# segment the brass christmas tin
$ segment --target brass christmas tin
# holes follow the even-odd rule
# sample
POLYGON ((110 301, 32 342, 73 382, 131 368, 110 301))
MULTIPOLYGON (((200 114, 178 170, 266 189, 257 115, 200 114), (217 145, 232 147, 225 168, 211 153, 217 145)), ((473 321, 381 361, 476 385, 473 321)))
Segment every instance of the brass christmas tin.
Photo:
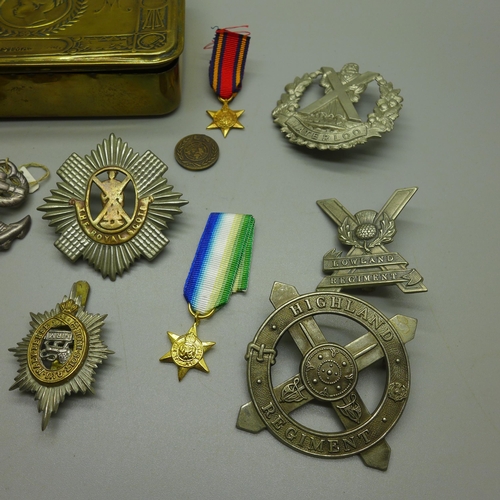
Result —
POLYGON ((184 0, 0 0, 0 117, 54 117, 156 115, 166 114, 176 109, 180 102, 179 59, 184 43, 184 0))

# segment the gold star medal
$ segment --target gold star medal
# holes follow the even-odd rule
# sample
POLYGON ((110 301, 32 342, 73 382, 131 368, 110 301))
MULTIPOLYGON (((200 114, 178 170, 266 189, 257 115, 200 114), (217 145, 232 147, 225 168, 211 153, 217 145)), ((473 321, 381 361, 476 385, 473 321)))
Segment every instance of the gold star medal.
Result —
POLYGON ((209 369, 203 357, 204 353, 214 346, 216 342, 202 341, 197 337, 197 326, 201 320, 211 316, 215 310, 214 310, 207 316, 201 316, 193 313, 195 320, 194 324, 187 333, 181 336, 169 331, 167 333, 172 344, 171 350, 159 359, 161 361, 175 363, 178 367, 178 375, 179 381, 183 379, 186 374, 192 367, 208 373, 209 369))
POLYGON ((212 88, 223 105, 220 110, 206 110, 213 121, 206 129, 219 128, 225 138, 232 128, 244 129, 243 125, 238 121, 244 110, 231 110, 228 105, 241 89, 246 59, 250 38, 247 34, 237 33, 223 29, 217 29, 215 37, 212 56, 209 69, 209 76, 212 88))
POLYGON ((178 367, 178 379, 182 380, 191 367, 208 373, 209 369, 204 359, 204 353, 214 346, 215 342, 203 341, 198 338, 197 327, 202 319, 208 319, 220 308, 227 303, 232 293, 243 291, 247 289, 253 241, 254 218, 250 215, 221 213, 212 213, 209 217, 199 244, 184 287, 184 295, 188 303, 189 310, 194 318, 194 324, 184 336, 167 331, 171 344, 171 350, 159 359, 163 362, 175 363, 178 367))

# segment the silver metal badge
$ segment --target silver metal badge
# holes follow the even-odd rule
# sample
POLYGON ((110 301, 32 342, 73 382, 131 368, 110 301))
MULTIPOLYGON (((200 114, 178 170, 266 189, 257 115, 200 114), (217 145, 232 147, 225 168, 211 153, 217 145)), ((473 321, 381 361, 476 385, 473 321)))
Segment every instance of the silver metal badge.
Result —
POLYGON ((300 295, 293 286, 276 282, 273 287, 270 299, 276 310, 267 318, 248 347, 246 358, 248 362, 248 383, 252 401, 241 407, 237 421, 237 428, 255 433, 267 428, 272 435, 291 448, 306 454, 323 458, 341 458, 358 454, 366 466, 382 470, 387 470, 391 449, 384 438, 399 419, 406 405, 410 387, 409 362, 404 344, 414 338, 417 321, 407 316, 397 315, 389 319, 367 302, 345 294, 336 292, 318 292, 300 295), (365 368, 383 357, 386 364, 386 380, 384 394, 375 410, 370 413, 357 390, 358 374, 365 368), (315 431, 291 417, 292 412, 313 401, 317 401, 330 406, 345 430, 340 432, 315 431), (335 315, 353 320, 368 331, 346 346, 327 340, 313 317, 324 314, 335 315), (272 386, 271 369, 277 359, 277 345, 287 331, 303 356, 297 368, 297 373, 277 386, 272 386))
POLYGON ((339 240, 346 245, 352 247, 344 257, 341 252, 334 249, 327 253, 323 259, 323 272, 331 274, 322 280, 318 286, 316 291, 339 291, 344 288, 361 288, 384 285, 396 285, 405 293, 424 292, 428 290, 423 283, 423 278, 415 268, 407 269, 408 263, 401 255, 395 252, 388 252, 384 245, 391 242, 396 232, 395 219, 418 189, 417 187, 397 189, 380 211, 368 210, 363 210, 353 215, 336 199, 320 200, 316 202, 328 216, 339 226, 338 230, 339 240))
POLYGON ((32 319, 30 332, 15 348, 9 349, 18 359, 20 366, 14 385, 10 388, 35 393, 35 400, 38 400, 38 411, 43 413, 42 420, 42 431, 46 428, 51 416, 68 395, 80 392, 93 391, 92 384, 97 366, 112 353, 102 341, 100 337, 100 330, 104 323, 105 315, 91 314, 85 311, 85 307, 90 288, 88 283, 81 281, 74 284, 68 297, 64 297, 62 301, 50 312, 31 314, 32 319))
POLYGON ((394 89, 392 83, 386 81, 380 74, 372 72, 360 73, 358 64, 348 63, 338 72, 329 67, 323 67, 319 70, 297 78, 285 87, 286 92, 281 97, 272 113, 274 120, 292 143, 322 150, 346 149, 364 143, 371 137, 380 137, 382 133, 391 130, 402 106, 402 98, 398 89, 394 89), (353 103, 359 102, 361 95, 372 80, 378 84, 380 95, 375 107, 363 123, 353 103), (325 92, 324 96, 304 108, 300 108, 300 99, 308 87, 318 80, 325 92))
MULTIPOLYGON (((0 161, 0 207, 10 208, 17 207, 23 204, 29 192, 29 184, 25 177, 9 159, 4 159, 0 161)), ((7 224, 0 221, 0 250, 8 250, 15 239, 22 239, 28 232, 31 226, 31 219, 29 215, 14 223, 7 224)))
POLYGON ((45 212, 44 219, 48 219, 61 235, 55 243, 56 247, 74 262, 82 256, 104 276, 114 280, 120 275, 141 255, 153 260, 169 241, 161 232, 174 215, 181 213, 180 207, 188 202, 180 199, 183 194, 172 192, 173 188, 162 175, 169 167, 149 150, 141 156, 120 139, 111 134, 109 140, 105 140, 91 154, 83 159, 75 153, 67 159, 57 172, 63 180, 38 209, 45 212))

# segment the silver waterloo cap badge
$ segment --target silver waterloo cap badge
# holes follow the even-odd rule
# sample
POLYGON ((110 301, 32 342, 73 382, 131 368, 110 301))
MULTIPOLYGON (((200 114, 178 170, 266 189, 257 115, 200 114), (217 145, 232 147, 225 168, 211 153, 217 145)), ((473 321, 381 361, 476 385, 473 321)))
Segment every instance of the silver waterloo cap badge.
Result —
POLYGON ((267 429, 274 437, 295 450, 312 456, 324 458, 342 458, 358 454, 366 466, 382 470, 387 470, 391 450, 385 438, 401 416, 408 398, 410 386, 409 361, 404 344, 414 338, 417 322, 414 318, 398 315, 389 319, 368 303, 360 299, 338 292, 317 292, 300 295, 293 286, 277 282, 273 286, 270 299, 275 310, 265 321, 248 347, 246 358, 248 362, 248 383, 252 401, 242 406, 236 424, 239 429, 254 433, 267 429), (385 359, 386 373, 384 394, 374 411, 369 411, 357 389, 359 373, 379 359, 385 359), (329 341, 313 316, 325 314, 350 319, 362 326, 366 333, 346 345, 329 341), (302 361, 297 364, 298 372, 275 387, 272 382, 272 368, 277 358, 277 344, 288 332, 302 355, 302 361), (300 411, 297 419, 290 414, 309 403, 328 404, 344 429, 339 432, 328 432, 311 429, 300 422, 300 411))
POLYGON ((317 287, 317 291, 339 291, 344 288, 361 288, 385 285, 396 285, 405 293, 426 292, 427 288, 423 283, 423 278, 415 268, 407 269, 408 263, 398 252, 388 252, 383 244, 391 242, 396 232, 395 220, 399 214, 415 193, 418 187, 397 189, 382 208, 377 212, 373 210, 362 210, 353 215, 336 199, 320 200, 316 202, 321 208, 338 226, 338 233, 340 242, 352 247, 344 257, 341 252, 334 249, 327 253, 323 259, 323 271, 331 274, 324 278, 317 287))
POLYGON ((74 262, 82 256, 106 277, 114 280, 138 258, 143 255, 149 260, 153 260, 169 241, 161 231, 167 227, 167 222, 182 211, 178 208, 188 202, 180 199, 183 194, 172 192, 173 188, 162 175, 169 167, 149 150, 141 156, 120 139, 112 135, 83 159, 75 153, 70 156, 57 172, 63 181, 58 184, 58 189, 51 191, 52 196, 45 198, 46 203, 37 209, 45 212, 44 217, 61 235, 55 243, 56 247, 74 262))
POLYGON ((64 297, 62 301, 50 312, 31 314, 31 332, 14 348, 9 349, 18 359, 20 366, 14 385, 10 389, 18 389, 22 391, 35 393, 35 400, 38 400, 38 411, 43 413, 42 420, 42 431, 46 428, 52 414, 56 412, 66 396, 75 393, 93 392, 92 384, 97 366, 113 352, 101 341, 100 334, 106 315, 91 314, 84 310, 90 288, 88 283, 81 281, 74 284, 68 297, 64 297))
POLYGON ((285 87, 286 92, 281 97, 272 113, 274 120, 292 143, 322 150, 346 149, 364 143, 371 137, 380 137, 382 133, 391 131, 402 106, 402 98, 398 89, 394 89, 392 83, 386 81, 380 74, 372 72, 360 73, 358 64, 348 63, 338 72, 329 67, 323 67, 318 71, 298 77, 285 87), (358 102, 371 81, 378 83, 380 95, 373 110, 364 123, 360 118, 354 104, 358 102), (300 99, 308 87, 317 80, 326 93, 323 97, 304 108, 300 108, 300 99))

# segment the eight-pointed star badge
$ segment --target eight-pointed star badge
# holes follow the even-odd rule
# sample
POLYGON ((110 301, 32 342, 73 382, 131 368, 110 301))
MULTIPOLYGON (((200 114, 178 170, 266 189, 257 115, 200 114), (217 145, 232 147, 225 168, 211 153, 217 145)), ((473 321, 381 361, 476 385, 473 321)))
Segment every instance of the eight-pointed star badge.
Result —
POLYGON ((56 247, 74 262, 82 256, 106 277, 114 280, 138 258, 143 255, 149 260, 153 260, 169 241, 161 231, 167 227, 167 220, 172 220, 175 214, 181 213, 180 207, 188 202, 180 199, 183 194, 172 192, 173 188, 162 175, 169 167, 149 150, 141 156, 120 139, 111 134, 109 140, 105 140, 88 156, 82 158, 74 152, 57 171, 62 180, 56 189, 51 191, 52 196, 45 198, 46 203, 37 209, 46 212, 43 218, 61 234, 55 243, 56 247))
POLYGON ((42 422, 42 431, 46 428, 52 414, 56 412, 65 398, 73 393, 93 392, 92 383, 94 382, 95 370, 109 354, 113 354, 101 340, 99 333, 107 315, 93 314, 86 311, 85 307, 90 288, 88 282, 80 281, 74 284, 68 297, 64 298, 53 310, 43 313, 31 314, 31 331, 15 348, 9 349, 18 359, 20 366, 12 390, 17 388, 21 391, 34 393, 38 404, 38 411, 43 413, 42 422))

